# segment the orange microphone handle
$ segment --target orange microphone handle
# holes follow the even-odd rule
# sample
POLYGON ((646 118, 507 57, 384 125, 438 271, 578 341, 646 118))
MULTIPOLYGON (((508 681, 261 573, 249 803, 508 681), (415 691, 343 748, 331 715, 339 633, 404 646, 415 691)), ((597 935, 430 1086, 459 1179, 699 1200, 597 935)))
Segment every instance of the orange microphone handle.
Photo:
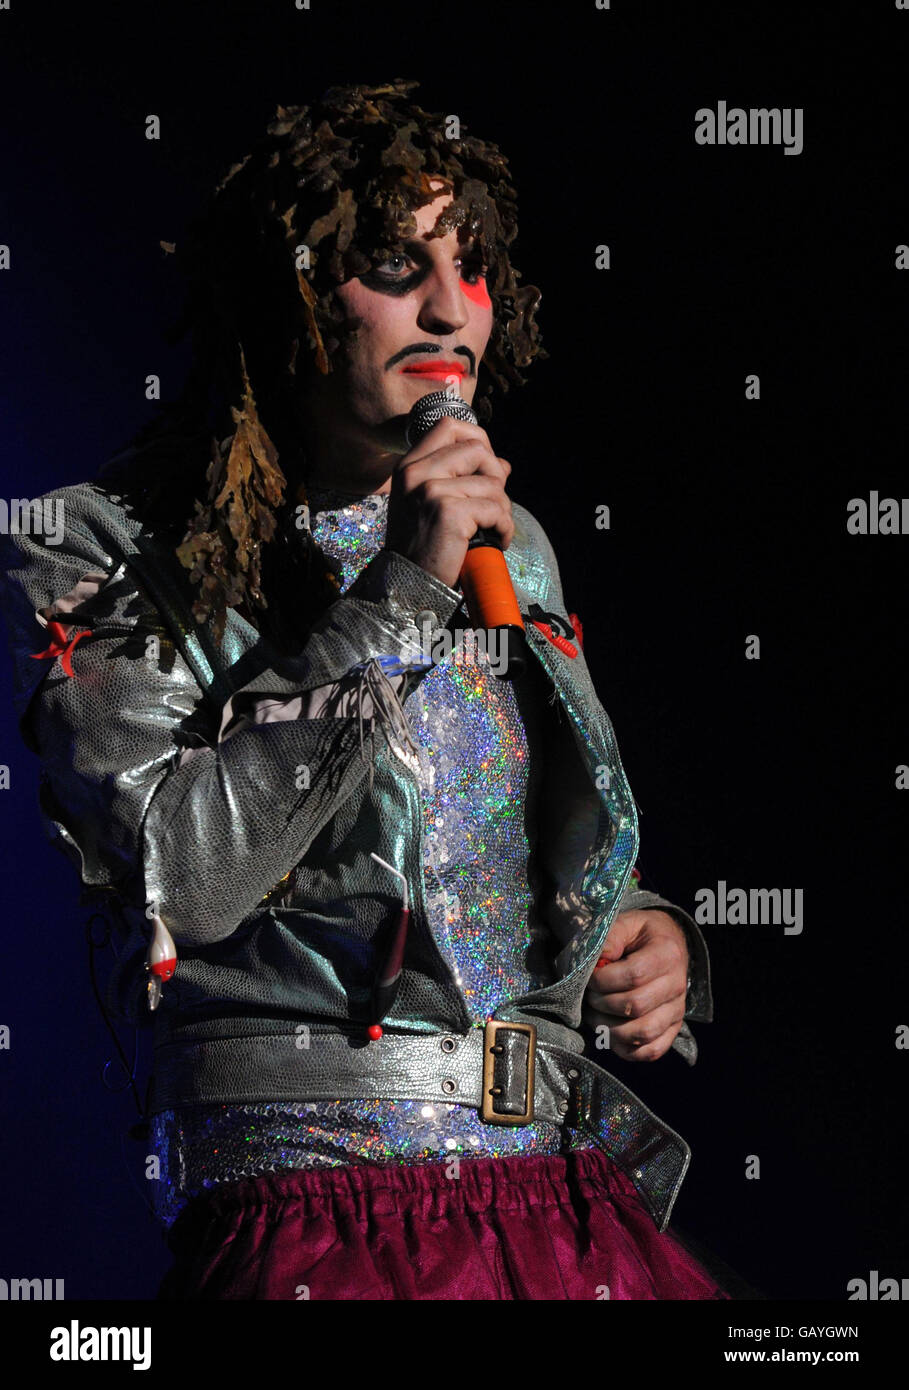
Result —
POLYGON ((487 528, 473 537, 469 545, 459 579, 471 621, 478 628, 518 627, 524 632, 524 625, 500 542, 484 539, 491 535, 498 536, 487 528))

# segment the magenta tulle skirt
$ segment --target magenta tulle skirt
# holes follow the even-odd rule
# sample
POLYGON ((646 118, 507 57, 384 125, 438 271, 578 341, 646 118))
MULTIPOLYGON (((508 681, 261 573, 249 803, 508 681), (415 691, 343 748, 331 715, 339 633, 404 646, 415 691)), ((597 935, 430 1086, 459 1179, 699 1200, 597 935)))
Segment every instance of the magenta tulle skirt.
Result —
POLYGON ((176 1261, 160 1286, 159 1300, 705 1300, 731 1297, 670 1231, 660 1234, 630 1180, 600 1151, 594 1148, 563 1155, 462 1159, 456 1179, 445 1161, 404 1166, 373 1164, 278 1172, 224 1184, 191 1201, 179 1215, 167 1238, 176 1261))

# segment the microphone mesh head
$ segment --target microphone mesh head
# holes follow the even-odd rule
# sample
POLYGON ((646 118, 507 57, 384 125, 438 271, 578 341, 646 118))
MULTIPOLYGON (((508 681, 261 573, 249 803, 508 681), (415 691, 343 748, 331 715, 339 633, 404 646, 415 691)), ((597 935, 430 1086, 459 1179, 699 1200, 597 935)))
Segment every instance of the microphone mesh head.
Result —
POLYGON ((413 448, 441 418, 448 416, 473 424, 478 424, 477 416, 469 404, 461 398, 450 395, 445 389, 426 394, 415 402, 410 411, 405 429, 405 439, 409 449, 413 448))

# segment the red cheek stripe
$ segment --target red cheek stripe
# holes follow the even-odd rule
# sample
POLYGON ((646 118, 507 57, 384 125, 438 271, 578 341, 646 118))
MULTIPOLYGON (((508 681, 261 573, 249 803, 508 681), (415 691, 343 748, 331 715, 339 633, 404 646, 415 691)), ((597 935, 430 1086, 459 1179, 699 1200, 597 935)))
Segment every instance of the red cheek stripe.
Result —
POLYGON ((466 297, 482 308, 491 308, 491 300, 487 290, 485 278, 481 276, 475 284, 469 284, 462 277, 461 282, 462 290, 466 297))

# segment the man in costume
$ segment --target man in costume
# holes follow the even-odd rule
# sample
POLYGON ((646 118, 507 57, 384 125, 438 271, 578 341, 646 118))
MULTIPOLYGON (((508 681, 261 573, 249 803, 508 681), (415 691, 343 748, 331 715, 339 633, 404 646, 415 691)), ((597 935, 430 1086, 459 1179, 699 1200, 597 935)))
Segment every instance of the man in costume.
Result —
POLYGON ((535 315, 540 291, 520 285, 508 252, 517 232, 515 199, 502 153, 410 101, 411 81, 328 90, 313 107, 282 108, 254 152, 232 169, 176 254, 190 284, 182 326, 193 331, 194 367, 182 397, 93 483, 57 489, 66 522, 62 545, 20 533, 5 543, 3 598, 13 640, 21 734, 42 759, 44 822, 92 890, 117 912, 121 948, 107 998, 119 1017, 154 1027, 155 1057, 149 1116, 156 1205, 177 1260, 161 1291, 165 1298, 709 1298, 726 1296, 667 1227, 690 1154, 685 1143, 583 1049, 582 1013, 618 1056, 653 1061, 671 1047, 696 1060, 687 1020, 713 1017, 706 946, 690 916, 636 884, 637 817, 612 730, 586 669, 580 621, 566 610, 553 550, 539 522, 504 491, 511 469, 486 436, 491 392, 515 385, 542 351, 535 315), (518 681, 500 680, 475 645, 458 583, 468 542, 479 526, 499 533, 531 648, 530 670, 518 681), (409 450, 402 427, 419 396, 452 382, 482 423, 443 419, 409 450), (419 633, 454 633, 452 655, 429 662, 419 633))

